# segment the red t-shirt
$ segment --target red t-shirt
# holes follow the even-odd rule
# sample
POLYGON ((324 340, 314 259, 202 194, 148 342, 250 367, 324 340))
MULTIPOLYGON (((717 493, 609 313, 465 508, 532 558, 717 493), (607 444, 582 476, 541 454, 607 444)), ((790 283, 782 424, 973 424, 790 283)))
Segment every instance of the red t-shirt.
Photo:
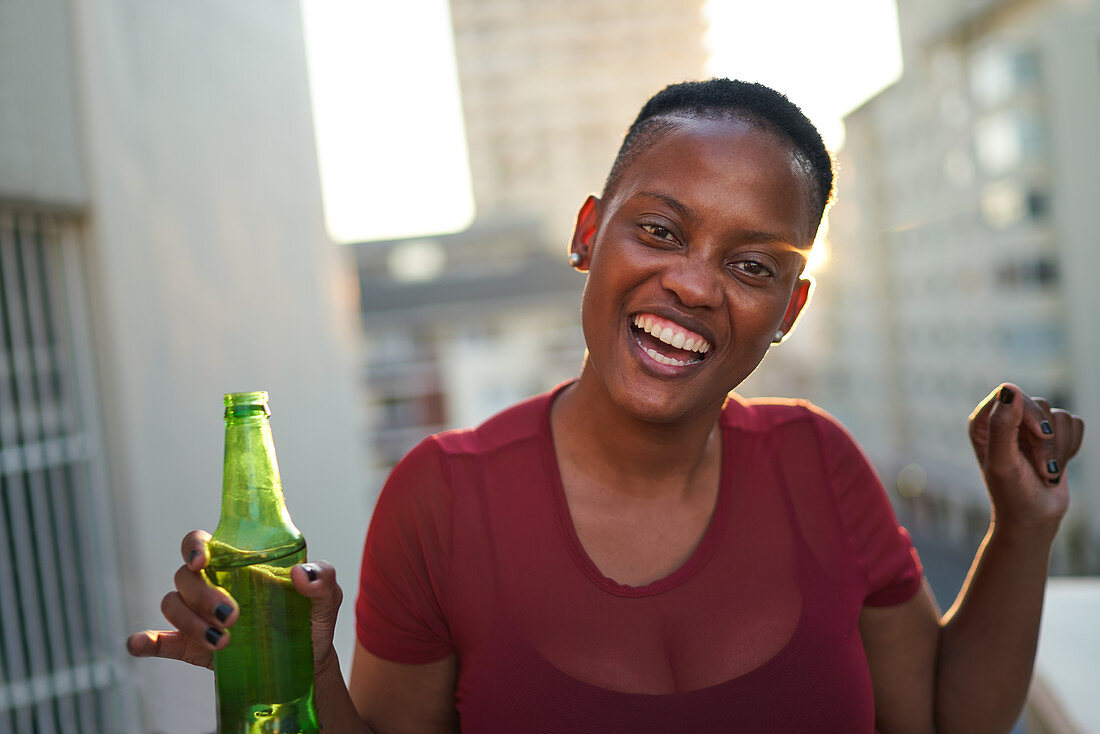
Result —
POLYGON ((427 663, 456 653, 459 663, 456 703, 464 733, 545 732, 872 732, 874 716, 871 682, 857 626, 861 606, 889 606, 909 599, 921 585, 921 570, 906 530, 899 527, 880 481, 846 432, 828 416, 804 402, 747 401, 731 395, 722 414, 723 462, 717 505, 701 542, 685 564, 665 578, 641 587, 625 586, 603 576, 584 551, 573 527, 556 463, 550 428, 550 405, 561 387, 504 411, 477 428, 428 437, 395 467, 378 501, 366 540, 356 612, 358 640, 373 654, 400 663, 427 663))

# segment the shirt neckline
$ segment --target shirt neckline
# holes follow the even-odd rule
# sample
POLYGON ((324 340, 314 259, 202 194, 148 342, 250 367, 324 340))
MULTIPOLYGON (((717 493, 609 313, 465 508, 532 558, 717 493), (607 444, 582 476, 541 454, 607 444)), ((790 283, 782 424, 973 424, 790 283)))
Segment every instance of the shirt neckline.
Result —
POLYGON ((723 536, 732 496, 730 485, 728 450, 729 434, 724 406, 719 419, 722 445, 719 487, 714 510, 701 540, 691 555, 683 564, 668 575, 641 586, 633 586, 622 584, 604 575, 590 557, 580 541, 570 514, 557 459, 550 419, 552 405, 559 395, 575 381, 568 381, 559 385, 548 394, 542 408, 541 425, 547 440, 541 442, 547 467, 547 474, 560 532, 570 555, 578 567, 595 586, 610 594, 623 597, 643 597, 657 595, 681 585, 704 567, 723 536))

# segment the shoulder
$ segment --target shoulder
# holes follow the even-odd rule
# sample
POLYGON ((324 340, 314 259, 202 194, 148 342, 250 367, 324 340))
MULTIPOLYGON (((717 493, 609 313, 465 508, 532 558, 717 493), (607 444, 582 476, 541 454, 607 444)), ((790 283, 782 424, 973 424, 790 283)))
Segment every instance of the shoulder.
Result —
POLYGON ((731 392, 723 411, 723 422, 736 430, 753 434, 762 439, 764 448, 782 457, 797 457, 800 464, 818 467, 831 481, 853 470, 863 472, 869 468, 869 462, 863 451, 841 422, 819 406, 802 399, 760 398, 746 399, 731 392))
POLYGON ((449 430, 426 437, 402 458, 392 470, 381 496, 394 494, 438 497, 442 492, 450 496, 456 489, 455 484, 463 485, 463 478, 473 479, 484 474, 487 467, 504 458, 512 459, 537 450, 543 450, 550 440, 549 410, 556 390, 534 396, 511 406, 493 416, 478 426, 471 428, 449 430))
POLYGON ((517 443, 549 437, 549 408, 558 389, 526 399, 507 408, 491 417, 476 427, 446 431, 429 437, 426 441, 433 443, 446 458, 487 456, 517 443))
POLYGON ((822 441, 842 439, 851 443, 851 437, 841 423, 824 409, 806 400, 768 397, 764 398, 745 398, 735 393, 730 393, 723 408, 722 419, 725 425, 749 432, 764 434, 782 432, 784 428, 799 427, 813 430, 822 441))

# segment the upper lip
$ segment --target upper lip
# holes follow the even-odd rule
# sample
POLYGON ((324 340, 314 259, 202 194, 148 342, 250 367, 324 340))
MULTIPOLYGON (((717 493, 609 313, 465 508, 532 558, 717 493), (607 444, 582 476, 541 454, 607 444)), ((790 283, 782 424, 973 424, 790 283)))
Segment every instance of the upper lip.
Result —
POLYGON ((630 320, 632 324, 634 316, 640 314, 651 314, 672 321, 689 330, 705 338, 710 345, 712 350, 715 346, 716 342, 712 331, 697 318, 670 307, 656 306, 652 307, 644 307, 631 312, 630 320))

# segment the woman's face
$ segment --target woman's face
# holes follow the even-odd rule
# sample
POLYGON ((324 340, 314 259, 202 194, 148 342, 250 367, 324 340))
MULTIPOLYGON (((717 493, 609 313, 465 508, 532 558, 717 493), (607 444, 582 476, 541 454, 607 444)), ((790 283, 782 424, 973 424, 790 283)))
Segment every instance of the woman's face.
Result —
POLYGON ((779 329, 787 332, 805 301, 810 283, 800 278, 816 228, 808 193, 809 180, 784 142, 773 134, 739 121, 685 120, 666 133, 627 168, 607 201, 589 198, 579 216, 573 246, 584 258, 589 270, 583 301, 582 322, 589 353, 584 372, 589 380, 596 378, 617 405, 639 418, 668 423, 712 410, 757 367, 779 329))

